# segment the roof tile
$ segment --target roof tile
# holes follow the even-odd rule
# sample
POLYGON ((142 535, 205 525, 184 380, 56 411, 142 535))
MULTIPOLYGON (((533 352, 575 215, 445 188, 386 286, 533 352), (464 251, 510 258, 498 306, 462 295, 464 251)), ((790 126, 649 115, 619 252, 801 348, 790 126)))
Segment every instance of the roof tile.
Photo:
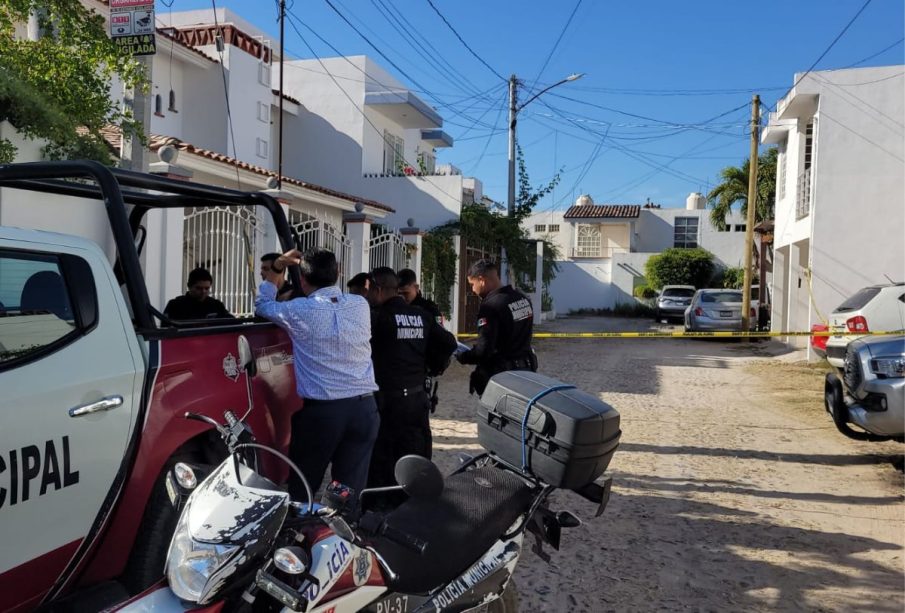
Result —
POLYGON ((569 208, 564 215, 564 219, 587 218, 614 219, 625 219, 638 218, 640 215, 640 205, 577 205, 569 208))

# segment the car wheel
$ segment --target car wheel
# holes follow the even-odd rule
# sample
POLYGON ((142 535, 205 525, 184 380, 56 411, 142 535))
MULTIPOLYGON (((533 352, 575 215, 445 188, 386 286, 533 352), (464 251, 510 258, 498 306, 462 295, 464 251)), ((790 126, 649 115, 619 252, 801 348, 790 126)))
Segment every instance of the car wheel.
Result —
POLYGON ((848 412, 843 397, 843 392, 841 384, 836 376, 831 373, 826 375, 824 392, 825 408, 831 416, 838 431, 849 438, 862 441, 879 442, 891 440, 891 437, 882 436, 867 432, 855 430, 848 425, 848 412))
POLYGON ((500 597, 490 603, 487 609, 487 613, 517 613, 519 609, 518 593, 514 579, 510 578, 505 589, 500 597))

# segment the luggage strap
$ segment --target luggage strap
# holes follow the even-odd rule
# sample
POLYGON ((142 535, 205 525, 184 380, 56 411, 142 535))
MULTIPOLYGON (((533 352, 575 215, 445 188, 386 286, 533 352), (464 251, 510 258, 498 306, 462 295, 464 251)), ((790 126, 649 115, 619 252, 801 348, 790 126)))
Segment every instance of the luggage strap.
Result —
POLYGON ((524 416, 522 420, 521 429, 522 455, 522 471, 529 470, 527 456, 527 424, 531 408, 539 400, 545 396, 553 392, 568 389, 575 389, 576 386, 568 384, 560 384, 548 388, 539 392, 527 402, 524 416))

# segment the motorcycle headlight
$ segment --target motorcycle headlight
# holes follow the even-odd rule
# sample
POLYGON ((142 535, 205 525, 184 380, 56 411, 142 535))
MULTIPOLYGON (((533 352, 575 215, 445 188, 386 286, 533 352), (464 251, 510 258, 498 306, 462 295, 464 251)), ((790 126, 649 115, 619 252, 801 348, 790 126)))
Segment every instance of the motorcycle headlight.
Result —
POLYGON ((905 377, 905 356, 890 356, 874 358, 870 360, 870 370, 877 375, 886 378, 900 378, 905 377))
POLYGON ((204 605, 215 594, 218 582, 211 583, 211 579, 219 569, 229 562, 239 548, 235 546, 227 546, 200 542, 192 539, 187 526, 188 513, 183 513, 178 524, 169 549, 166 567, 169 586, 180 599, 204 605))

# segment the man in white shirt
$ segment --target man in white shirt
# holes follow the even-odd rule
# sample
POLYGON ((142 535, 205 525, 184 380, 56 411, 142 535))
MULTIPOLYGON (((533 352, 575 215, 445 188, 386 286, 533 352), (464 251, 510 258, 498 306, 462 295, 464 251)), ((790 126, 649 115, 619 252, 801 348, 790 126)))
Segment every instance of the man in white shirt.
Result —
MULTIPOLYGON (((370 347, 370 310, 367 301, 361 296, 345 294, 337 287, 338 265, 333 252, 314 248, 303 254, 294 249, 274 260, 255 301, 256 314, 270 320, 287 331, 293 344, 294 368, 298 395, 304 400, 303 408, 293 416, 290 456, 298 465, 314 490, 320 485, 328 464, 332 463, 331 478, 360 492, 367 482, 369 464, 379 425, 379 417, 374 396, 376 389, 370 347), (277 301, 277 283, 288 265, 299 265, 301 276, 300 289, 305 297, 282 302, 277 301)), ((290 494, 294 500, 301 501, 305 498, 303 487, 295 476, 290 476, 290 494)))

